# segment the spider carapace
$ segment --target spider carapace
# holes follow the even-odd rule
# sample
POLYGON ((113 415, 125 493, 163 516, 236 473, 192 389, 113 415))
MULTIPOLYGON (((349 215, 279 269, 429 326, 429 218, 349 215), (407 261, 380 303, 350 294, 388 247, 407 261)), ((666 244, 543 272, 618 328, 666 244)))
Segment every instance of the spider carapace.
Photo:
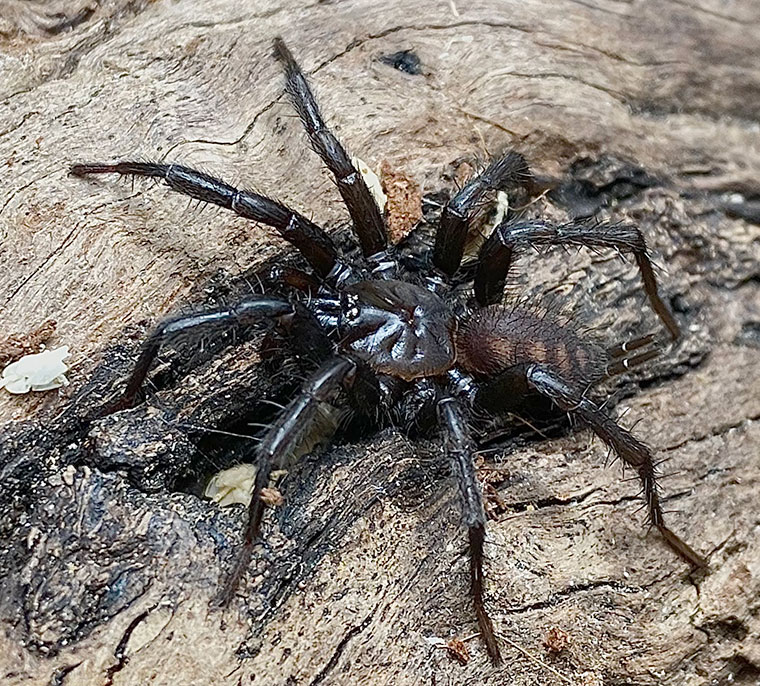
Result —
POLYGON ((608 348, 585 338, 578 328, 530 308, 503 305, 504 288, 516 250, 533 244, 608 247, 634 255, 650 303, 674 340, 680 335, 678 325, 661 299, 644 239, 635 226, 577 221, 558 225, 539 220, 508 219, 496 227, 480 248, 473 268, 461 269, 470 222, 492 192, 531 183, 531 175, 522 155, 510 150, 457 192, 443 209, 431 245, 422 240, 389 245, 383 214, 343 146, 326 126, 306 78, 282 40, 274 40, 274 54, 284 67, 287 91, 314 149, 334 176, 361 250, 342 254, 330 234, 309 219, 268 197, 236 188, 206 174, 179 165, 132 162, 76 164, 70 171, 77 176, 106 173, 162 178, 174 191, 229 209, 243 217, 270 226, 299 251, 307 267, 279 270, 287 296, 250 296, 236 304, 163 320, 147 339, 123 392, 101 411, 105 414, 133 406, 161 345, 176 333, 201 333, 220 324, 270 320, 295 353, 313 364, 308 379, 263 436, 254 453, 257 471, 241 550, 217 598, 226 605, 245 572, 266 510, 260 494, 269 484, 272 471, 284 463, 309 433, 319 426, 320 407, 326 404, 373 417, 376 425, 393 424, 402 429, 437 423, 456 479, 469 540, 471 593, 480 632, 492 661, 499 662, 499 646, 485 603, 483 566, 486 517, 474 461, 477 451, 474 428, 479 418, 509 411, 518 414, 524 398, 543 397, 593 430, 640 478, 649 520, 675 552, 692 565, 703 566, 705 560, 665 525, 658 492, 655 464, 650 449, 617 423, 588 394, 598 382, 654 357, 652 334, 608 348))

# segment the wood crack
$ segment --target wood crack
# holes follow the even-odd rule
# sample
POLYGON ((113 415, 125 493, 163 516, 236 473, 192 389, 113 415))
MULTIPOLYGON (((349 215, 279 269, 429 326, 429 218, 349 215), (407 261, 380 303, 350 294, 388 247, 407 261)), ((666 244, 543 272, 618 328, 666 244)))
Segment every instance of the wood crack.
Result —
POLYGON ((602 589, 612 590, 618 593, 632 594, 645 592, 668 577, 662 577, 642 586, 634 586, 611 580, 599 580, 575 584, 553 594, 544 600, 538 601, 525 605, 505 608, 503 612, 510 615, 545 609, 552 607, 575 595, 602 589))
POLYGON ((127 646, 132 634, 137 627, 149 614, 156 607, 154 606, 136 616, 128 625, 117 645, 114 651, 114 656, 117 660, 116 664, 109 667, 106 672, 106 679, 103 686, 112 686, 115 674, 122 670, 126 665, 129 659, 126 653, 127 646))
POLYGON ((334 650, 330 658, 326 664, 309 683, 309 686, 316 686, 325 680, 338 663, 343 653, 350 642, 367 628, 376 615, 381 603, 378 603, 360 624, 353 626, 343 637, 334 650))
POLYGON ((530 509, 538 510, 550 507, 570 505, 576 505, 582 503, 594 493, 602 489, 595 487, 582 493, 567 497, 563 497, 552 496, 536 499, 504 503, 505 508, 512 513, 524 512, 530 509))

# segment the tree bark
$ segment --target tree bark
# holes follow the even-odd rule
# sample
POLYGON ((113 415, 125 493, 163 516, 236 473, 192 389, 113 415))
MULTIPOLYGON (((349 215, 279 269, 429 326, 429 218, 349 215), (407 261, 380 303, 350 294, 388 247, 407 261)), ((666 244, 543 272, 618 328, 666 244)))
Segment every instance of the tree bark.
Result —
MULTIPOLYGON (((74 353, 70 387, 61 392, 0 398, 2 513, 0 675, 6 684, 557 684, 755 684, 760 678, 760 391, 757 372, 760 357, 760 10, 753 0, 554 1, 264 2, 27 2, 0 0, 0 159, 4 160, 0 201, 2 337, 32 335, 48 319, 57 323, 49 345, 69 345, 74 353), (271 381, 258 365, 256 335, 240 345, 179 346, 153 377, 157 391, 140 407, 87 425, 81 420, 118 384, 150 325, 165 312, 247 293, 285 248, 272 232, 221 211, 198 209, 158 186, 67 177, 71 162, 140 159, 180 161, 272 195, 339 234, 347 215, 290 109, 270 43, 281 34, 312 79, 325 115, 350 151, 378 169, 382 160, 415 179, 437 200, 450 193, 465 162, 474 168, 501 150, 516 147, 555 190, 537 203, 550 220, 585 215, 639 224, 661 266, 661 285, 684 329, 684 339, 643 370, 611 387, 617 414, 666 461, 663 490, 672 528, 711 559, 708 574, 692 575, 655 534, 644 530, 635 481, 623 481, 615 468, 602 469, 606 449, 583 432, 501 442, 486 464, 501 469, 487 543, 487 598, 507 659, 492 668, 477 637, 465 641, 471 659, 460 665, 444 646, 478 631, 467 591, 467 560, 456 495, 437 441, 411 441, 392 432, 345 443, 302 461, 282 482, 285 504, 267 516, 266 537, 230 610, 213 612, 207 605, 230 562, 244 516, 238 507, 223 510, 199 497, 199 481, 215 464, 243 459, 251 445, 196 429, 229 424, 237 411, 253 422, 271 381), (420 74, 394 68, 392 56, 405 49, 420 57, 420 74), (568 633, 569 645, 556 654, 543 644, 554 628, 568 633)), ((611 344, 659 326, 647 308, 634 267, 607 254, 551 252, 520 257, 515 292, 536 299, 549 290, 611 344)))

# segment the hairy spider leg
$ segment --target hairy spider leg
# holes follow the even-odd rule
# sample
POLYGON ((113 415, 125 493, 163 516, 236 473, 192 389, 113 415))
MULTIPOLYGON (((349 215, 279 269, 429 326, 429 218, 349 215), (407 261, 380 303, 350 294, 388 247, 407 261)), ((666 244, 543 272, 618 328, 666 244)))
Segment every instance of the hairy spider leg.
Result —
POLYGON ((239 190, 217 178, 181 165, 122 161, 114 164, 89 163, 73 165, 70 170, 71 175, 82 177, 92 174, 117 173, 122 175, 141 176, 162 178, 172 190, 205 202, 212 203, 233 211, 240 216, 271 226, 277 230, 281 236, 298 250, 320 276, 326 277, 337 263, 338 255, 335 245, 324 230, 300 214, 264 196, 251 192, 239 190))
POLYGON ((645 291, 652 307, 675 341, 680 335, 680 330, 673 316, 659 295, 657 283, 644 238, 640 230, 632 226, 619 224, 575 223, 552 225, 542 221, 503 223, 497 227, 483 245, 480 252, 474 285, 476 299, 481 306, 499 303, 503 296, 505 283, 516 249, 521 246, 540 244, 613 248, 623 252, 633 253, 641 275, 645 291))
POLYGON ((471 593, 482 638, 485 642, 488 654, 495 665, 502 661, 492 621, 486 609, 484 599, 484 576, 483 569, 485 529, 486 518, 481 487, 477 479, 474 457, 475 448, 460 404, 454 397, 445 397, 438 402, 439 421, 444 431, 446 451, 451 459, 452 466, 458 485, 464 524, 468 529, 470 560, 471 593))
POLYGON ((623 373, 634 367, 638 366, 647 362, 660 356, 661 351, 655 348, 633 355, 618 358, 606 366, 606 377, 609 378, 623 373))
POLYGON ((170 337, 190 331, 196 332, 234 323, 253 323, 262 319, 280 317, 294 313, 293 305, 284 300, 264 296, 247 298, 233 307, 213 308, 190 315, 169 317, 158 324, 143 344, 139 357, 127 381, 126 388, 120 397, 108 404, 99 411, 99 416, 105 416, 114 412, 133 407, 152 363, 156 357, 162 344, 170 337))
POLYGON ((262 490, 268 486, 272 470, 276 466, 282 466, 308 433, 320 424, 320 403, 334 404, 340 393, 350 387, 355 377, 356 364, 346 357, 334 357, 323 364, 305 383, 296 398, 290 402, 283 412, 263 437, 256 450, 256 463, 257 469, 242 546, 232 569, 215 601, 218 607, 227 606, 250 562, 254 543, 259 536, 265 505, 261 497, 262 490))
POLYGON ((626 357, 629 352, 645 347, 652 343, 656 340, 656 333, 651 333, 635 339, 619 344, 608 349, 608 353, 611 358, 626 357))
POLYGON ((514 151, 510 151, 503 157, 492 162, 483 173, 469 181, 448 203, 442 212, 439 227, 436 235, 433 256, 433 265, 451 277, 461 265, 470 221, 475 211, 480 205, 487 193, 517 185, 530 179, 530 173, 526 162, 522 155, 514 151))
POLYGON ((286 90, 297 112, 308 135, 313 148, 336 179, 338 189, 350 215, 364 255, 368 257, 384 251, 387 246, 387 235, 384 221, 379 208, 363 178, 353 164, 345 149, 325 124, 314 96, 300 67, 280 37, 274 40, 274 54, 284 67, 286 79, 286 90))
POLYGON ((552 370, 542 365, 529 365, 526 370, 526 377, 529 385, 538 392, 550 399, 563 410, 577 417, 593 430, 624 462, 635 469, 642 484, 643 494, 646 500, 649 520, 658 530, 670 547, 683 559, 695 567, 702 568, 707 566, 707 561, 665 525, 660 501, 655 464, 649 449, 629 432, 621 427, 593 402, 577 391, 552 370))
POLYGON ((656 342, 657 336, 653 333, 622 343, 607 350, 609 361, 606 367, 606 379, 623 373, 634 367, 656 358, 662 353, 661 348, 655 347, 648 350, 640 350, 656 342))

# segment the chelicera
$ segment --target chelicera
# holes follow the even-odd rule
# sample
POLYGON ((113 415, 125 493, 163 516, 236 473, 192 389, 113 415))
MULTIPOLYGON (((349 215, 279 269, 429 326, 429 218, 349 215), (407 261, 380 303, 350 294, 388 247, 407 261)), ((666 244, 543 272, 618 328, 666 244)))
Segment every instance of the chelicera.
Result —
POLYGON ((640 479, 650 523, 676 553, 693 566, 704 566, 704 559, 665 525, 659 496, 655 463, 650 449, 606 414, 588 392, 601 381, 654 357, 654 334, 608 348, 586 338, 573 326, 525 307, 504 305, 504 288, 516 250, 535 244, 609 247, 634 255, 649 302, 674 340, 680 329, 660 296, 644 238, 637 227, 586 222, 556 225, 540 220, 505 220, 484 241, 473 267, 462 269, 470 221, 493 191, 529 185, 533 179, 522 155, 510 150, 460 189, 443 208, 433 241, 405 240, 390 246, 382 212, 343 146, 326 126, 303 72, 281 39, 274 40, 274 54, 284 67, 287 92, 306 130, 311 145, 332 173, 349 213, 361 255, 342 254, 330 234, 304 216, 264 196, 235 188, 212 176, 180 165, 133 162, 76 164, 70 171, 78 177, 107 173, 160 178, 174 191, 232 210, 240 216, 270 226, 297 249, 308 268, 283 268, 279 274, 288 296, 249 296, 236 304, 163 320, 148 337, 122 394, 101 412, 105 414, 135 406, 150 367, 163 343, 178 333, 201 334, 220 323, 272 322, 279 335, 312 370, 306 382, 265 433, 256 450, 257 469, 241 551, 218 596, 222 605, 228 603, 249 563, 266 508, 261 495, 273 473, 316 431, 326 431, 319 418, 326 405, 373 417, 374 427, 393 425, 405 430, 437 424, 458 485, 464 524, 469 536, 471 594, 482 638, 494 663, 500 660, 498 641, 485 604, 483 563, 486 517, 474 460, 478 452, 474 429, 480 416, 519 411, 539 396, 592 429, 640 479))

